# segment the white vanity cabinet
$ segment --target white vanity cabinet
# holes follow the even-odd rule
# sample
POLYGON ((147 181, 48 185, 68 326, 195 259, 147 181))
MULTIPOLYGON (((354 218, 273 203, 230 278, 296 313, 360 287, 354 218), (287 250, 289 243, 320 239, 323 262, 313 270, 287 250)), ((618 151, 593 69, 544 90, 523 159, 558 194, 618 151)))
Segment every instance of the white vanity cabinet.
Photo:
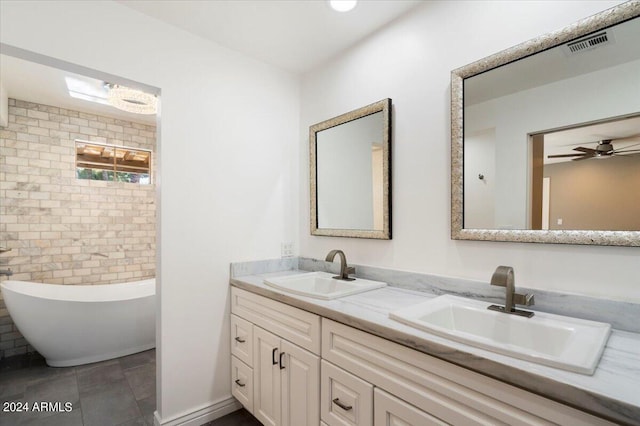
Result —
POLYGON ((263 424, 269 426, 318 426, 320 419, 319 409, 320 373, 320 316, 232 287, 231 317, 232 373, 232 394, 263 424))
MULTIPOLYGON (((549 425, 553 424, 572 425, 613 425, 613 423, 474 372, 401 345, 325 318, 322 325, 322 353, 323 363, 328 362, 375 386, 374 409, 375 425, 410 425, 419 426, 432 424, 477 425, 549 425)), ((332 426, 331 422, 323 416, 322 420, 332 426)))
POLYGON ((373 422, 374 426, 446 426, 446 423, 411 405, 378 388, 374 388, 374 418, 373 422))
POLYGON ((265 426, 389 426, 472 425, 614 425, 608 421, 410 348, 320 316, 232 286, 231 295, 232 394, 265 426))

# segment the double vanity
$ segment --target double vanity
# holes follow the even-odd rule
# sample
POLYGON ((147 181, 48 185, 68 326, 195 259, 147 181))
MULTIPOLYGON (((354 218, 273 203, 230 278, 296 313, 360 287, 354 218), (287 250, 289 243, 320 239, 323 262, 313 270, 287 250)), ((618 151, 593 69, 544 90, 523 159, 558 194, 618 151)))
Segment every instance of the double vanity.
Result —
MULTIPOLYGON (((608 324, 551 314, 534 309, 530 318, 487 309, 492 303, 458 295, 414 291, 392 281, 404 273, 357 267, 364 272, 352 281, 342 280, 337 265, 305 258, 231 265, 231 294, 232 394, 265 425, 510 424, 638 424, 640 420, 640 398, 636 389, 640 379, 640 335, 611 329, 608 324)), ((419 276, 416 281, 428 281, 430 276, 419 276)))
MULTIPOLYGON (((516 292, 513 269, 500 265, 489 283, 362 266, 348 268, 344 253, 333 249, 324 261, 301 258, 231 265, 231 312, 232 394, 265 426, 428 425, 596 425, 619 424, 640 425, 640 304, 538 290, 534 295, 516 292), (332 260, 340 255, 340 269, 332 260)), ((636 44, 640 20, 640 2, 633 0, 452 71, 451 76, 451 239, 464 240, 627 246, 640 246, 637 215, 601 196, 610 189, 597 190, 601 173, 581 174, 563 185, 558 170, 607 165, 619 173, 620 163, 637 157, 637 143, 624 128, 639 117, 638 97, 625 104, 616 87, 636 87, 638 81, 636 44), (591 189, 571 198, 584 175, 596 177, 591 189), (601 59, 618 49, 620 63, 601 59), (635 219, 632 224, 616 217, 621 212, 635 219), (571 208, 557 208, 567 198, 571 208)), ((392 240, 392 219, 391 191, 392 99, 386 99, 310 126, 309 138, 310 233, 315 236, 392 240)), ((606 182, 624 183, 628 178, 608 176, 606 182)))

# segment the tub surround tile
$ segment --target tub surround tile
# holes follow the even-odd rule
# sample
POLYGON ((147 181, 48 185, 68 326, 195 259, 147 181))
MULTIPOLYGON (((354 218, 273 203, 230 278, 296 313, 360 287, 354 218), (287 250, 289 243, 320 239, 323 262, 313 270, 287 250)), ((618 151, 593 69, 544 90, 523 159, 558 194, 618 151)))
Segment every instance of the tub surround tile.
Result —
POLYGON ((327 301, 284 293, 263 284, 264 277, 306 272, 310 270, 326 270, 334 267, 322 261, 300 259, 300 270, 272 271, 262 274, 231 277, 231 284, 238 287, 300 308, 418 350, 547 397, 601 416, 628 423, 635 423, 640 417, 640 394, 636 391, 640 379, 640 334, 616 330, 612 332, 597 370, 593 376, 578 374, 528 362, 459 343, 412 328, 388 318, 389 312, 423 301, 449 291, 448 284, 461 291, 454 293, 469 296, 479 294, 479 299, 492 301, 492 295, 481 290, 482 286, 490 287, 488 283, 477 282, 465 289, 466 280, 385 270, 378 268, 356 266, 356 276, 388 282, 391 286, 347 297, 327 301), (423 291, 428 287, 433 291, 423 291))

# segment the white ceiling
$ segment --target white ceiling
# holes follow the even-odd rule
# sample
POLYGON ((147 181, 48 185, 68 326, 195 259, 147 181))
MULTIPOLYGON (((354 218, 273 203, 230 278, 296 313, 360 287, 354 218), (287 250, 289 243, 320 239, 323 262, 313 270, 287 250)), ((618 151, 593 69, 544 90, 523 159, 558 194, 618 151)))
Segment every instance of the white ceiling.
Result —
POLYGON ((569 154, 578 154, 579 152, 572 150, 577 147, 583 147, 595 149, 599 140, 611 139, 613 147, 617 150, 628 149, 640 149, 640 116, 636 116, 624 119, 594 124, 586 126, 544 134, 544 164, 572 161, 572 158, 555 158, 551 159, 547 158, 548 155, 569 154))
POLYGON ((110 106, 70 97, 65 78, 70 77, 83 82, 89 87, 96 88, 101 88, 105 82, 91 78, 6 55, 0 55, 0 83, 7 92, 9 98, 80 111, 150 125, 156 125, 156 116, 129 113, 110 106))
POLYGON ((161 1, 139 0, 114 0, 121 4, 164 22, 195 34, 229 48, 295 73, 302 73, 310 70, 342 52, 382 27, 421 4, 425 0, 360 0, 354 10, 347 12, 337 12, 331 9, 325 0, 207 0, 167 0, 161 1))
MULTIPOLYGON (((210 40, 228 48, 241 52, 295 73, 307 71, 345 50, 385 25, 423 3, 423 0, 360 0, 356 8, 349 12, 341 13, 333 11, 324 0, 186 0, 182 1, 164 0, 113 0, 125 6, 210 40)), ((102 86, 105 82, 5 55, 0 55, 0 82, 6 90, 10 98, 88 112, 153 125, 157 121, 155 116, 128 113, 109 106, 70 97, 65 81, 65 77, 72 77, 94 88, 102 86)))
POLYGON ((638 60, 640 56, 640 19, 634 19, 606 29, 610 42, 593 49, 589 49, 571 54, 564 44, 491 70, 465 80, 465 105, 472 105, 518 92, 556 82, 611 67, 638 60))

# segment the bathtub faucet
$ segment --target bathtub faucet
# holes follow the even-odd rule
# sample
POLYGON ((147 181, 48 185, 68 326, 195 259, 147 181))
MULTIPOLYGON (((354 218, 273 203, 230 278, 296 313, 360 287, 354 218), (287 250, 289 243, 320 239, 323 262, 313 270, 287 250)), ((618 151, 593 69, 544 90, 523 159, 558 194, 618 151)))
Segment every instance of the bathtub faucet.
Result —
POLYGON ((5 270, 0 270, 0 276, 2 275, 9 276, 13 275, 13 271, 12 273, 11 269, 7 269, 5 270))

